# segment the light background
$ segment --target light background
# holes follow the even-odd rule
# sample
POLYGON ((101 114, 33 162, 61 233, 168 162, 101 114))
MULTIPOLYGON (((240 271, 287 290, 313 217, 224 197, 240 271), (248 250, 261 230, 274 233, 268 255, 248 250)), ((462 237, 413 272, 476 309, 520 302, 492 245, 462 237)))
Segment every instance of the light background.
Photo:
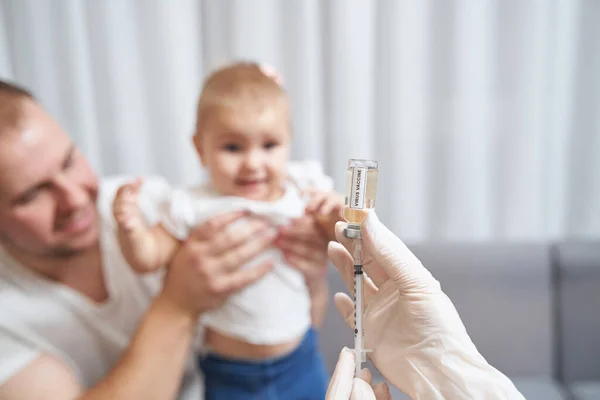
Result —
POLYGON ((282 73, 293 102, 295 132, 294 155, 296 159, 313 158, 321 160, 342 192, 347 158, 376 158, 380 164, 377 212, 393 230, 408 240, 538 240, 600 237, 600 1, 590 0, 382 0, 378 1, 340 0, 204 0, 0 0, 0 75, 31 88, 80 145, 101 174, 162 174, 175 183, 193 183, 204 177, 190 144, 195 105, 204 74, 217 65, 241 57, 273 64, 282 73))

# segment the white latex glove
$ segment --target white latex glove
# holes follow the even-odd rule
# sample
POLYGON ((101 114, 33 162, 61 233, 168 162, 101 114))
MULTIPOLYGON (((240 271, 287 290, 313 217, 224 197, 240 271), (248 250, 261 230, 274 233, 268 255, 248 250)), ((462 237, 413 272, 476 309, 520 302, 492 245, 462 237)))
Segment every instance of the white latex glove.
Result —
POLYGON ((363 369, 359 377, 354 377, 355 367, 355 356, 353 351, 347 348, 343 348, 341 352, 329 385, 325 400, 391 400, 391 396, 387 384, 382 383, 372 386, 372 376, 368 369, 363 369))
MULTIPOLYGON (((368 355, 375 366, 389 382, 414 399, 524 399, 509 379, 486 362, 472 342, 452 302, 442 291, 439 283, 412 253, 405 244, 380 222, 372 210, 362 223, 365 280, 364 285, 364 322, 365 348, 374 350, 368 355)), ((341 244, 330 241, 329 256, 339 271, 351 292, 353 287, 353 260, 349 252, 352 248, 352 241, 343 236, 344 221, 336 224, 336 237, 341 244)), ((348 323, 353 326, 353 301, 346 294, 337 293, 335 297, 336 305, 348 323)))

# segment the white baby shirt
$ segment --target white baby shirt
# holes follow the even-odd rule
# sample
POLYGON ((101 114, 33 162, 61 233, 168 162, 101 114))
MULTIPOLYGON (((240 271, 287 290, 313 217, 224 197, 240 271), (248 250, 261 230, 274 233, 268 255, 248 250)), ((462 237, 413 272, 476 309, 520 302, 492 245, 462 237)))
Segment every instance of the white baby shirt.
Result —
MULTIPOLYGON (((302 273, 292 266, 287 264, 280 249, 274 247, 268 249, 247 264, 243 268, 251 267, 265 261, 272 261, 273 270, 256 282, 229 297, 226 303, 217 309, 204 315, 202 321, 204 325, 224 334, 255 344, 275 344, 284 343, 300 336, 311 326, 311 300, 302 273)), ((161 222, 173 234, 180 239, 185 238, 191 228, 216 215, 236 210, 247 210, 270 221, 275 227, 289 224, 291 219, 301 217, 305 213, 306 199, 302 197, 300 191, 310 187, 322 190, 333 190, 333 180, 324 174, 319 163, 311 161, 296 163, 290 163, 288 171, 291 179, 286 185, 283 197, 275 202, 260 202, 237 197, 225 197, 214 192, 209 185, 183 189, 174 189, 161 201, 162 215, 161 222)), ((241 219, 230 225, 227 229, 235 229, 241 224, 247 223, 247 219, 241 219)))

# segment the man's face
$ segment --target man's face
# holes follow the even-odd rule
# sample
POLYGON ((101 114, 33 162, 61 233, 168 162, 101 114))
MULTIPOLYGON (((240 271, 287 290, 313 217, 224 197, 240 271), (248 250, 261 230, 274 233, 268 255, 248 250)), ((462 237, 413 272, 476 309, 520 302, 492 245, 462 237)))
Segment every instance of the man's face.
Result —
POLYGON ((247 113, 227 114, 220 117, 215 117, 206 130, 195 137, 196 146, 203 164, 208 170, 212 184, 222 195, 237 196, 255 200, 269 201, 274 200, 280 195, 283 183, 286 176, 286 168, 289 157, 291 136, 287 114, 271 109, 259 114, 252 112, 247 113))
POLYGON ((0 243, 14 251, 29 255, 47 257, 62 257, 76 254, 97 244, 99 228, 95 202, 97 197, 97 180, 85 157, 74 145, 58 124, 38 105, 32 101, 26 100, 23 105, 24 115, 23 122, 19 128, 0 134, 0 243))

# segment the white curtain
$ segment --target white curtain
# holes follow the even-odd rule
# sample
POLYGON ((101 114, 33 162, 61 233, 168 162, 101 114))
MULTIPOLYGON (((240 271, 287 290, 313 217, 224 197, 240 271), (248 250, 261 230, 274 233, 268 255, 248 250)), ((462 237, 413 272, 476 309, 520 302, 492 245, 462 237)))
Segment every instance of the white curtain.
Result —
POLYGON ((600 237, 600 0, 379 0, 251 0, 0 0, 0 76, 29 87, 78 142, 101 174, 162 174, 175 183, 191 183, 205 177, 190 145, 195 105, 203 77, 210 69, 232 59, 247 58, 271 64, 281 71, 292 99, 295 125, 294 158, 319 158, 343 192, 347 158, 374 158, 380 161, 379 215, 406 240, 539 240, 600 237))

